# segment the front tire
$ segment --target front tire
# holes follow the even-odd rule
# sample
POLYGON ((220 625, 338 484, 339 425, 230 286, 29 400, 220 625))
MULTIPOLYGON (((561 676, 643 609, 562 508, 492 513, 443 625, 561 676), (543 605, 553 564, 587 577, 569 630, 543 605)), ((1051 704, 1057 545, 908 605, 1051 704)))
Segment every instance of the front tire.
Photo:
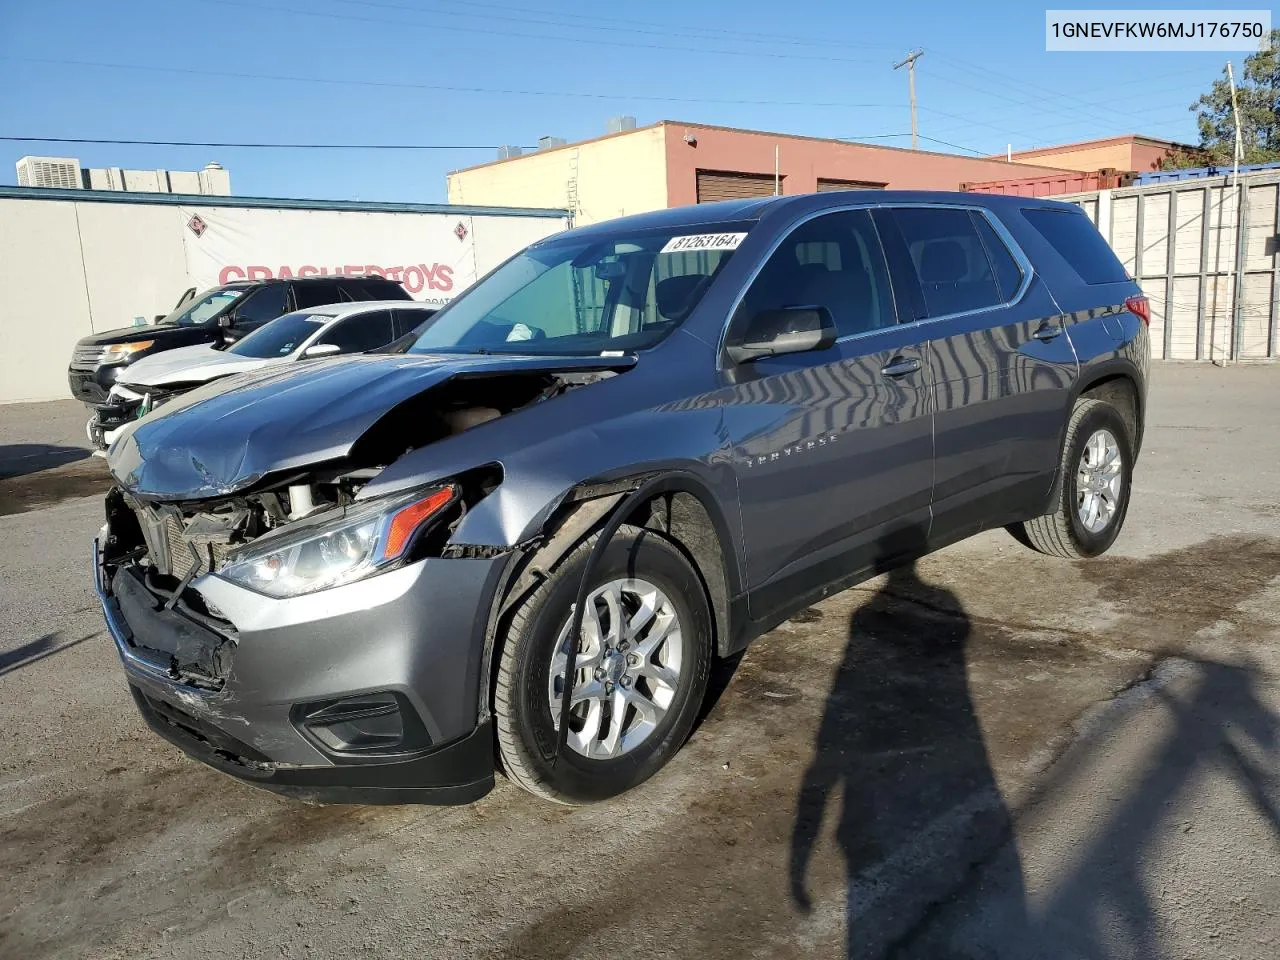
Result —
POLYGON ((623 525, 608 544, 592 576, 577 659, 568 745, 558 760, 552 761, 558 740, 557 725, 567 657, 561 652, 585 565, 597 538, 585 540, 518 606, 510 619, 496 674, 494 710, 500 758, 509 778, 533 794, 569 805, 597 801, 620 794, 653 776, 674 754, 689 736, 705 692, 711 657, 711 615, 705 591, 696 570, 675 544, 656 531, 623 525))
POLYGON ((1054 510, 1040 517, 1010 526, 1009 531, 1019 541, 1044 554, 1070 559, 1097 557, 1111 546, 1122 528, 1129 504, 1133 459, 1131 438, 1123 417, 1111 404, 1097 399, 1083 398, 1077 401, 1068 423, 1059 471, 1059 488, 1054 510))

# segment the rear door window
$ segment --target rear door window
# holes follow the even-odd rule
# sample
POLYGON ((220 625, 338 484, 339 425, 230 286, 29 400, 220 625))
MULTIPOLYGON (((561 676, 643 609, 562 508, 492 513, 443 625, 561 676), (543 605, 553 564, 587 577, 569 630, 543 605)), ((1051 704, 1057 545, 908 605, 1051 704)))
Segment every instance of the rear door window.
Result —
POLYGON ((280 316, 287 312, 287 286, 283 283, 271 283, 248 295, 237 307, 235 313, 238 326, 255 327, 280 316))
POLYGON ((1000 290, 977 227, 968 210, 955 208, 899 208, 892 212, 907 248, 910 260, 923 294, 927 316, 937 317, 998 306, 1002 301, 1000 290))
POLYGON ((396 337, 401 337, 413 331, 424 323, 434 315, 435 310, 415 310, 397 309, 392 311, 393 315, 396 337))
POLYGON ((1043 208, 1030 208, 1022 211, 1024 217, 1054 248, 1087 285, 1128 281, 1129 277, 1115 254, 1083 211, 1072 211, 1043 208))
POLYGON ((326 344, 337 344, 343 353, 357 353, 372 350, 386 345, 394 339, 391 310, 380 310, 354 316, 339 321, 327 330, 316 342, 326 344))
POLYGON ((305 309, 323 305, 340 303, 342 299, 337 282, 328 281, 316 283, 300 283, 294 285, 294 294, 296 309, 305 309))
POLYGON ((356 300, 368 300, 411 299, 402 285, 394 281, 378 277, 365 277, 355 283, 363 294, 351 293, 356 300))

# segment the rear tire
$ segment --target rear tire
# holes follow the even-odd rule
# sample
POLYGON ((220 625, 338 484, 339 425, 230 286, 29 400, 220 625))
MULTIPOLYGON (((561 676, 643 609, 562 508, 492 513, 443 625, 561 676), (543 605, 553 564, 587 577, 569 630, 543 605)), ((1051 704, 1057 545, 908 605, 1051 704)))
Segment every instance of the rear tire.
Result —
POLYGON ((711 615, 705 591, 696 570, 672 542, 656 531, 623 525, 608 544, 592 577, 575 681, 575 710, 570 719, 570 740, 559 760, 551 761, 558 741, 559 692, 564 684, 563 656, 559 654, 586 563, 598 537, 586 539, 517 607, 509 623, 496 674, 494 712, 500 758, 510 780, 537 796, 567 804, 594 802, 615 796, 647 780, 673 756, 690 734, 705 693, 710 665, 711 615))
POLYGON ((1132 465, 1132 438, 1121 414, 1109 402, 1083 397, 1076 402, 1069 420, 1059 468, 1059 487, 1053 511, 1031 520, 1010 525, 1009 531, 1019 542, 1048 555, 1071 559, 1091 558, 1105 552, 1116 539, 1124 523, 1130 496, 1132 465))

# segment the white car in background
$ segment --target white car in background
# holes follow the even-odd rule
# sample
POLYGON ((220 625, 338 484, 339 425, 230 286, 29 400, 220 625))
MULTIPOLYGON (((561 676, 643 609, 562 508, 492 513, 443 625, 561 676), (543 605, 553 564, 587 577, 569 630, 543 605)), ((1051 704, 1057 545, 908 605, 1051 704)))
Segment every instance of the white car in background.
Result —
POLYGON ((316 358, 376 350, 386 347, 427 323, 439 307, 407 301, 367 301, 321 306, 287 314, 269 322, 224 350, 205 344, 182 347, 139 360, 128 368, 126 376, 112 387, 105 404, 97 406, 88 424, 89 438, 101 452, 108 447, 122 427, 175 396, 225 376, 316 358))

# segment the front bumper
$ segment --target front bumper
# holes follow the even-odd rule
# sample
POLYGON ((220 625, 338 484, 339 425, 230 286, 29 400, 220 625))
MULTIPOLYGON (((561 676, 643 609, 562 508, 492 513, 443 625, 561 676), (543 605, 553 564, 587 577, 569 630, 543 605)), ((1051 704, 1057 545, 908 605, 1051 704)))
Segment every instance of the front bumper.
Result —
POLYGON ((91 367, 73 366, 68 369, 68 381, 71 393, 74 398, 88 404, 101 404, 107 402, 109 391, 120 375, 126 368, 124 364, 115 363, 91 367))
POLYGON ((493 738, 489 720, 479 721, 479 682, 484 616, 505 559, 427 560, 362 581, 304 597, 275 601, 206 574, 191 584, 218 617, 195 616, 180 603, 168 610, 127 567, 110 573, 94 541, 95 586, 137 706, 151 729, 199 761, 247 782, 293 797, 322 802, 371 803, 465 803, 484 795, 494 783, 493 738), (330 733, 309 724, 335 706, 380 699, 397 702, 404 742, 375 750, 337 747, 330 733))
POLYGON ((122 396, 116 396, 122 389, 118 384, 102 403, 93 407, 94 413, 87 423, 86 430, 88 438, 95 448, 105 452, 123 427, 144 415, 157 405, 148 395, 135 395, 132 391, 122 396))

